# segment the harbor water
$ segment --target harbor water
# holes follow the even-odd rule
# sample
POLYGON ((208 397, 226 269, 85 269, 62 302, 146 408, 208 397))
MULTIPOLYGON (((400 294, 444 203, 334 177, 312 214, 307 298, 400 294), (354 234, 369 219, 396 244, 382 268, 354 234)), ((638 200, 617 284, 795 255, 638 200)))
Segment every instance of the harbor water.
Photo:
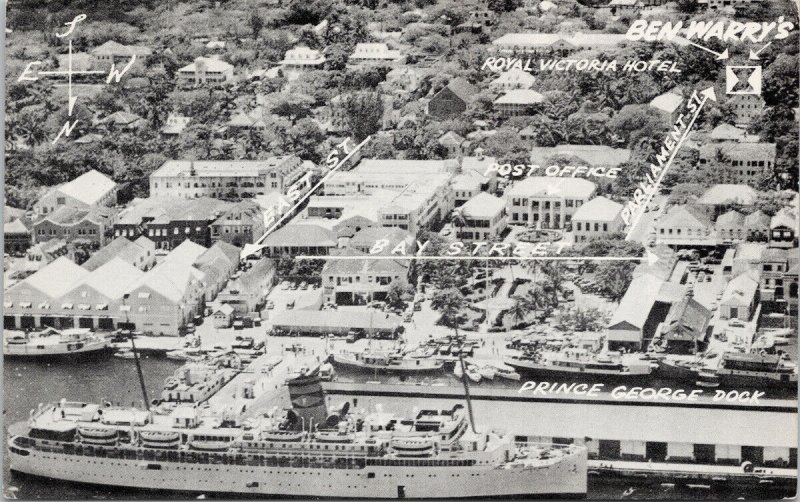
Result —
MULTIPOLYGON (((69 400, 97 402, 106 400, 122 404, 140 403, 142 398, 134 361, 106 356, 92 360, 77 362, 41 362, 6 360, 4 366, 4 425, 27 419, 29 411, 40 403, 53 402, 65 398, 69 400)), ((165 493, 63 483, 9 473, 5 444, 3 482, 4 498, 35 499, 101 499, 196 498, 196 494, 165 493)), ((699 487, 684 487, 668 484, 632 485, 627 482, 613 482, 590 478, 588 499, 733 499, 741 497, 748 499, 763 499, 766 494, 756 489, 737 489, 730 493, 699 487)), ((164 380, 182 364, 162 357, 151 356, 142 358, 142 367, 148 394, 151 399, 159 396, 164 380)), ((372 380, 374 375, 348 375, 343 378, 365 381, 372 380)), ((378 380, 389 383, 387 375, 378 375, 378 380)), ((519 382, 509 383, 502 386, 518 386, 519 382)), ((439 377, 452 384, 450 377, 439 377)), ((498 380, 490 385, 500 385, 498 380)))

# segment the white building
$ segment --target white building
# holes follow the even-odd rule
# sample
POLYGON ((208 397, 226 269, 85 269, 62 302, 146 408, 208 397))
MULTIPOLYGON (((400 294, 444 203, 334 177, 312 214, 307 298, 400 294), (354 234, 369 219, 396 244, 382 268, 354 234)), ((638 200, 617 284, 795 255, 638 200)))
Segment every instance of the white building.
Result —
POLYGON ((114 205, 116 202, 117 184, 105 175, 93 169, 68 182, 52 188, 33 205, 34 214, 39 215, 50 214, 63 207, 85 210, 97 207, 114 205))
POLYGON ((201 197, 224 198, 245 198, 275 192, 283 193, 305 174, 301 159, 295 156, 288 155, 261 160, 180 161, 176 160, 168 160, 157 170, 150 175, 150 197, 169 195, 188 199, 201 197))
POLYGON ((490 90, 494 92, 504 92, 515 89, 531 89, 535 82, 535 77, 529 73, 518 68, 514 68, 501 74, 498 78, 494 79, 489 85, 490 90))
POLYGON ((502 115, 507 117, 533 114, 537 107, 542 103, 544 99, 543 95, 530 89, 513 89, 506 92, 505 94, 494 101, 494 109, 502 115))
POLYGON ((234 66, 220 59, 199 57, 192 63, 177 70, 178 81, 197 84, 216 83, 224 82, 232 80, 234 75, 234 66))
POLYGON ((353 53, 350 57, 350 63, 372 62, 379 63, 390 63, 395 62, 401 59, 401 51, 389 49, 388 45, 384 43, 358 43, 355 48, 353 53))
POLYGON ((572 219, 573 224, 572 228, 576 243, 584 242, 592 239, 623 231, 624 223, 621 216, 623 205, 601 196, 592 199, 578 208, 575 212, 572 219))
POLYGON ((584 50, 604 49, 615 48, 627 40, 625 34, 592 33, 579 33, 574 34, 560 33, 510 33, 502 36, 492 42, 493 47, 500 53, 509 54, 550 54, 567 55, 571 53, 584 50))
POLYGON ((488 241, 500 237, 507 226, 506 215, 506 204, 504 200, 487 193, 481 192, 472 198, 463 205, 461 211, 463 218, 463 228, 458 222, 454 222, 457 239, 467 241, 475 240, 480 241, 488 241))
POLYGON ((516 182, 507 192, 509 213, 511 217, 510 223, 527 225, 543 229, 561 229, 571 224, 571 220, 577 209, 590 200, 596 191, 596 185, 592 182, 585 179, 564 177, 547 177, 535 176, 516 182))

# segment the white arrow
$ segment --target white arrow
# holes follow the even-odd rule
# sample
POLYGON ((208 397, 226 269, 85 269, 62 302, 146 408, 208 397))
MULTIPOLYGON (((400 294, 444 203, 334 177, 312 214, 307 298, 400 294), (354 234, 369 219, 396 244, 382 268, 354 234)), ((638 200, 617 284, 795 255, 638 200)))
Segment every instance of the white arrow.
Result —
POLYGON ((753 51, 751 48, 749 55, 749 59, 753 60, 757 60, 760 59, 760 53, 769 46, 771 45, 771 41, 757 51, 753 51))
POLYGON ((646 199, 637 212, 626 236, 626 240, 630 239, 635 228, 644 213, 644 208, 648 207, 654 195, 658 190, 659 186, 686 138, 691 131, 692 127, 700 113, 703 107, 708 100, 717 101, 716 95, 713 87, 709 87, 699 92, 704 98, 698 99, 695 93, 690 99, 700 101, 692 117, 678 141, 671 155, 657 179, 653 185, 651 190, 648 190, 648 194, 646 199))
POLYGON ((729 58, 729 53, 727 47, 723 52, 719 53, 701 45, 689 41, 689 44, 698 48, 715 55, 717 60, 725 60, 729 58))
POLYGON ((650 266, 658 261, 659 257, 647 249, 644 256, 626 256, 622 257, 612 256, 488 256, 457 256, 395 255, 330 255, 324 256, 302 255, 296 256, 295 259, 302 260, 393 260, 447 261, 457 260, 472 261, 530 261, 534 260, 545 261, 626 261, 647 262, 650 266))

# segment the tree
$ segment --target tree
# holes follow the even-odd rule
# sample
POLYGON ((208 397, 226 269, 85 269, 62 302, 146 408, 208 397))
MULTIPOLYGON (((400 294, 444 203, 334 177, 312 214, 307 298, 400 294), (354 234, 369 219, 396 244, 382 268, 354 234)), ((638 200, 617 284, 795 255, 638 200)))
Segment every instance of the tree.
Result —
POLYGON ((570 307, 559 312, 555 319, 555 326, 562 331, 595 331, 593 332, 601 331, 607 323, 608 319, 608 314, 594 307, 587 308, 575 307, 570 307))
POLYGON ((273 99, 274 103, 271 109, 275 114, 289 118, 293 124, 298 120, 310 116, 315 101, 312 97, 302 94, 292 93, 294 94, 284 94, 276 95, 273 99))
POLYGON ((403 279, 393 281, 389 286, 387 293, 387 304, 394 308, 404 308, 406 302, 413 298, 414 292, 414 288, 403 279))
POLYGON ((46 141, 48 133, 44 126, 46 116, 43 110, 35 108, 27 108, 20 113, 19 116, 16 133, 26 146, 33 150, 40 144, 46 141))
POLYGON ((259 15, 258 11, 254 10, 251 14, 249 21, 250 27, 254 38, 258 38, 264 26, 264 22, 263 18, 259 15))
POLYGON ((615 302, 621 300, 628 288, 632 279, 632 273, 635 266, 632 262, 613 261, 598 264, 595 273, 595 280, 602 292, 608 295, 611 300, 615 302))
POLYGON ((456 327, 461 313, 467 303, 462 293, 456 288, 449 288, 442 290, 436 291, 431 300, 431 307, 435 310, 441 313, 441 317, 442 323, 451 326, 456 327))
POLYGON ((526 319, 529 313, 534 309, 532 304, 530 298, 522 296, 515 296, 512 298, 513 302, 511 307, 507 312, 515 322, 513 326, 517 326, 526 319))
POLYGON ((344 97, 342 103, 346 116, 348 127, 355 141, 359 142, 380 130, 383 122, 384 108, 383 101, 379 93, 359 93, 349 95, 344 97))
POLYGON ((630 146, 638 143, 641 138, 657 138, 659 142, 663 137, 668 128, 668 125, 661 115, 654 109, 645 105, 627 105, 620 110, 608 123, 608 128, 630 146))

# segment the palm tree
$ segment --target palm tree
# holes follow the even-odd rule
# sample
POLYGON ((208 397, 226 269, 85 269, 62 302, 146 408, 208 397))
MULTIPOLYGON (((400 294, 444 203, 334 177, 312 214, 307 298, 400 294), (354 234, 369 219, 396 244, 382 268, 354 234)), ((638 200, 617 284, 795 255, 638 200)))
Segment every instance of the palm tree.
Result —
POLYGON ((518 325, 520 322, 525 320, 531 311, 535 309, 535 305, 532 303, 530 298, 522 296, 516 296, 512 298, 514 302, 512 306, 508 311, 508 313, 515 321, 515 325, 518 325))
POLYGON ((452 216, 452 221, 453 225, 459 229, 456 236, 457 239, 463 238, 463 230, 467 223, 467 219, 464 213, 463 208, 453 209, 452 216))
POLYGON ((557 307, 559 303, 558 295, 564 291, 564 281, 562 265, 556 262, 545 262, 541 264, 541 269, 547 277, 548 282, 545 286, 545 288, 551 296, 554 306, 557 307))

